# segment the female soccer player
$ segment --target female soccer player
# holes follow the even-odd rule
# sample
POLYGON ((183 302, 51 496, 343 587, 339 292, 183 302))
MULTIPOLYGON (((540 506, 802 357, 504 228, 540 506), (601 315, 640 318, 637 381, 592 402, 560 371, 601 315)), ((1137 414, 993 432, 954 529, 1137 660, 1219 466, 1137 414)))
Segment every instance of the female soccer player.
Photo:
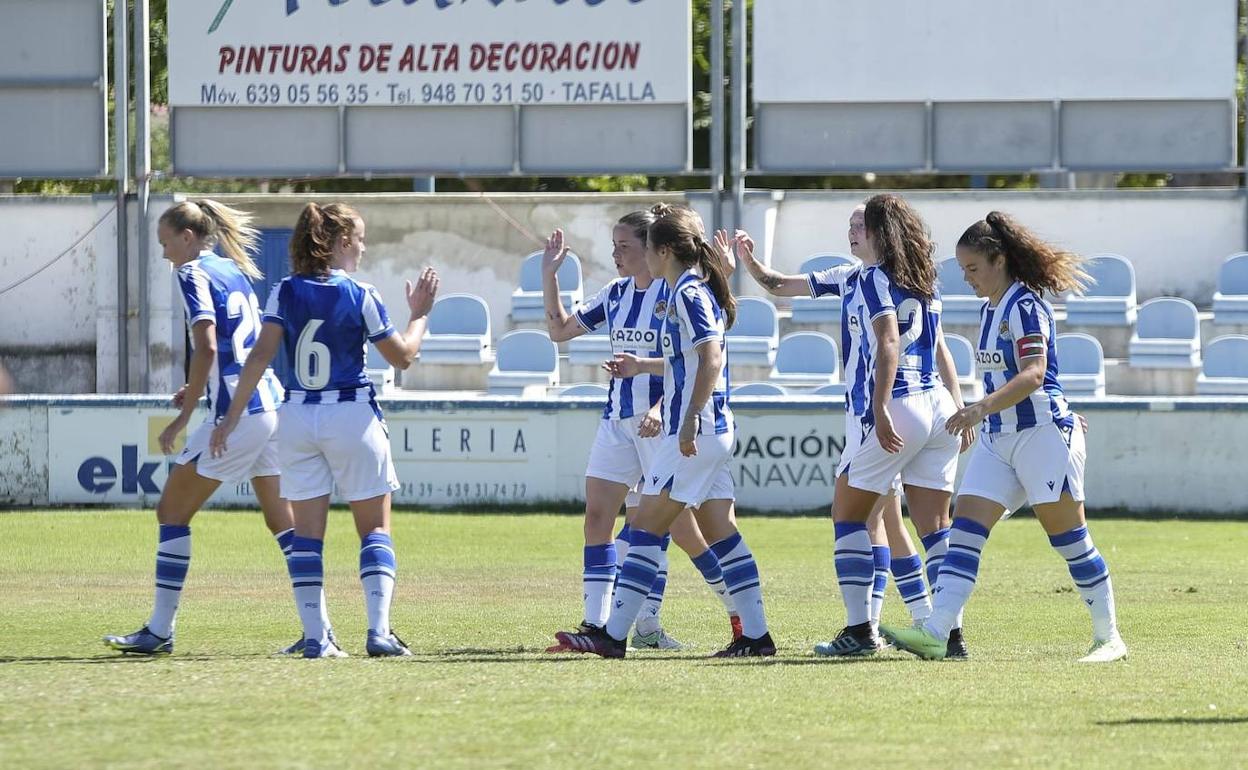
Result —
MULTIPOLYGON (((627 530, 636 513, 637 496, 629 492, 643 476, 658 445, 663 391, 663 377, 643 373, 635 377, 611 378, 607 401, 586 468, 586 499, 583 585, 584 615, 580 631, 596 629, 606 623, 618 568, 627 548, 627 530), (613 540, 612 533, 617 514, 626 501, 630 503, 621 535, 613 540)), ((648 227, 654 222, 654 214, 641 210, 622 217, 613 228, 613 255, 620 278, 608 284, 574 313, 568 315, 559 298, 558 271, 568 252, 561 229, 554 231, 546 245, 542 264, 544 300, 549 335, 556 343, 569 340, 606 325, 613 351, 658 358, 669 295, 668 282, 652 277, 645 260, 648 227)), ((735 634, 740 627, 715 554, 709 549, 690 512, 685 511, 672 524, 671 538, 688 554, 727 609, 735 634)), ((665 633, 657 619, 667 578, 666 537, 657 579, 638 618, 633 640, 634 648, 679 649, 683 646, 665 633)), ((560 644, 548 649, 549 653, 566 651, 560 644)))
MULTIPOLYGON (((365 223, 355 210, 343 204, 308 204, 302 211, 290 244, 292 274, 275 287, 267 304, 260 338, 240 376, 238 394, 249 394, 284 340, 293 371, 280 416, 279 443, 283 495, 291 501, 296 530, 288 567, 305 638, 304 658, 345 657, 331 635, 323 605, 323 544, 331 493, 335 486, 350 504, 361 541, 360 568, 368 619, 366 650, 370 656, 410 656, 408 648, 391 630, 389 617, 397 567, 390 532, 391 492, 398 488, 387 430, 364 368, 366 342, 372 342, 390 364, 405 370, 416 356, 438 286, 437 272, 426 267, 415 287, 408 281, 405 288, 410 317, 404 332, 396 331, 375 288, 351 278, 365 251, 365 223)), ((241 411, 236 400, 211 437, 213 457, 228 457, 236 450, 234 437, 241 411)))
POLYGON ((172 399, 181 412, 158 437, 163 451, 171 455, 177 435, 185 429, 205 392, 211 414, 193 433, 171 469, 156 510, 159 527, 154 608, 147 624, 134 634, 104 637, 107 646, 126 653, 171 654, 176 614, 191 555, 190 520, 222 483, 250 479, 267 525, 285 556, 289 556, 294 531, 290 506, 280 495, 277 449, 274 437, 283 390, 269 368, 258 372, 259 388, 244 394, 235 392, 239 374, 258 336, 261 312, 250 281, 263 277, 249 254, 255 251, 258 234, 245 213, 209 200, 179 203, 163 213, 157 226, 164 257, 175 266, 193 346, 187 382, 172 399), (216 420, 236 403, 240 417, 235 449, 228 458, 213 457, 206 451, 216 420), (225 256, 213 253, 217 246, 225 256))
MULTIPOLYGON (((864 323, 864 298, 858 281, 864 270, 876 265, 876 255, 865 245, 865 205, 858 205, 850 215, 848 234, 851 253, 862 262, 862 266, 841 266, 802 275, 785 275, 764 265, 753 258, 754 243, 744 231, 737 234, 737 253, 757 282, 774 296, 832 296, 841 298, 841 352, 846 381, 846 442, 838 468, 838 476, 844 476, 863 440, 862 422, 867 415, 869 359, 868 352, 873 333, 869 324, 864 323)), ((869 621, 878 627, 888 570, 892 571, 903 601, 915 622, 925 619, 931 612, 929 594, 923 583, 923 566, 903 522, 900 501, 900 478, 896 478, 875 504, 868 521, 873 569, 869 621)), ((916 528, 927 551, 929 583, 934 584, 937 570, 943 559, 949 519, 923 515, 928 511, 913 511, 916 528)), ((966 650, 959 623, 950 636, 950 656, 966 657, 966 650)), ((937 337, 937 359, 943 363, 948 353, 942 334, 937 337)), ((962 401, 956 382, 947 388, 959 409, 962 401)), ((817 654, 837 654, 830 644, 816 647, 817 654)))
POLYGON ((951 432, 982 425, 982 439, 972 454, 960 488, 947 557, 939 575, 932 616, 920 628, 883 630, 897 647, 934 660, 943 657, 950 621, 966 602, 973 590, 986 538, 1003 513, 1029 501, 1055 550, 1062 556, 1093 620, 1093 645, 1081 662, 1108 662, 1127 657, 1127 648, 1118 632, 1110 572, 1087 530, 1084 508, 1085 429, 1070 410, 1058 380, 1053 311, 1042 294, 1082 290, 1088 278, 1080 257, 1048 244, 1006 214, 993 212, 967 229, 957 245, 957 257, 968 283, 987 302, 982 311, 977 358, 984 382, 985 399, 954 414, 946 424, 951 432))
POLYGON ((614 376, 630 377, 663 369, 664 393, 663 404, 664 436, 647 470, 641 504, 629 534, 629 551, 619 573, 613 606, 604 628, 583 633, 558 633, 555 638, 573 651, 615 658, 625 656, 624 639, 656 579, 664 535, 685 507, 694 507, 700 529, 713 541, 711 548, 722 565, 724 579, 742 623, 743 634, 715 655, 722 657, 775 655, 775 646, 767 629, 757 565, 736 527, 733 515, 734 487, 729 467, 734 443, 734 422, 728 402, 725 333, 735 318, 735 304, 718 255, 704 237, 696 215, 687 209, 661 205, 652 210, 656 218, 648 233, 646 260, 652 275, 666 279, 671 290, 662 342, 663 359, 641 359, 625 354, 618 355, 612 368, 614 376))
MULTIPOLYGON (((856 318, 862 332, 867 381, 863 416, 857 427, 861 442, 837 480, 834 502, 836 573, 847 612, 847 625, 833 641, 816 646, 817 654, 844 656, 873 655, 882 645, 870 620, 870 597, 873 580, 872 549, 866 523, 879 496, 887 491, 900 473, 913 520, 919 527, 933 529, 932 523, 947 519, 960 441, 944 431, 945 420, 957 410, 952 391, 958 389, 954 364, 944 345, 932 245, 925 223, 903 199, 895 195, 875 195, 867 201, 864 212, 865 246, 875 264, 862 270, 857 289, 863 297, 856 318)), ((962 437, 961 448, 967 447, 970 435, 962 437)))

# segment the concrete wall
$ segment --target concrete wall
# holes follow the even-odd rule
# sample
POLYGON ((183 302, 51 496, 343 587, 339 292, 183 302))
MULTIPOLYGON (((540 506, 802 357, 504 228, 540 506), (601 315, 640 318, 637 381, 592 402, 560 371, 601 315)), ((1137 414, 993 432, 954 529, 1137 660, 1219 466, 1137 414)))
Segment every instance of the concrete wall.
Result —
MULTIPOLYGON (((591 400, 481 398, 452 400, 406 396, 381 400, 402 488, 394 497, 399 504, 439 507, 477 503, 503 507, 581 500, 586 456, 599 422, 601 405, 591 400)), ((1237 479, 1242 473, 1240 453, 1232 451, 1248 433, 1248 398, 1114 399, 1075 403, 1089 422, 1086 492, 1090 509, 1125 508, 1134 512, 1248 514, 1237 479)), ((166 477, 169 458, 162 457, 156 438, 175 413, 161 400, 149 397, 20 397, 0 402, 0 505, 99 504, 154 506, 166 477)), ((832 498, 832 476, 844 444, 844 416, 838 399, 806 397, 782 403, 758 398, 734 398, 738 446, 732 466, 739 504, 744 510, 807 511, 825 508, 832 498)), ((254 507, 251 491, 245 484, 222 486, 213 504, 254 507)))
MULTIPOLYGON (((497 335, 506 331, 511 298, 522 257, 538 249, 551 229, 562 226, 584 265, 587 291, 616 276, 611 259, 610 226, 621 215, 660 200, 681 200, 680 196, 624 195, 337 195, 361 210, 368 224, 368 250, 358 278, 376 284, 394 317, 403 317, 403 278, 414 278, 426 263, 441 271, 443 292, 466 291, 484 296, 490 307, 497 335)), ((116 227, 111 198, 0 196, 0 231, 11 237, 0 248, 0 274, 15 281, 62 252, 99 221, 99 227, 77 248, 20 288, 0 294, 0 355, 24 392, 118 392, 116 272, 116 227)), ((1141 299, 1172 293, 1208 307, 1222 259, 1246 248, 1245 204, 1240 190, 1041 191, 917 191, 906 193, 930 223, 941 255, 949 254, 964 228, 993 208, 1009 211, 1044 235, 1082 253, 1119 252, 1135 262, 1141 299)), ((865 192, 750 192, 743 215, 745 227, 756 237, 763 257, 784 270, 794 270, 809 253, 847 250, 845 221, 865 192)), ((149 351, 138 349, 139 224, 130 208, 130 391, 144 390, 143 371, 149 366, 146 391, 167 392, 182 382, 183 336, 181 303, 155 237, 155 221, 174 198, 152 200, 145 270, 149 291, 149 351)), ((225 201, 254 212, 261 227, 292 227, 307 196, 219 196, 225 201)), ((696 192, 688 198, 711 224, 710 200, 696 192)), ((743 293, 759 293, 752 280, 744 279, 743 293)))

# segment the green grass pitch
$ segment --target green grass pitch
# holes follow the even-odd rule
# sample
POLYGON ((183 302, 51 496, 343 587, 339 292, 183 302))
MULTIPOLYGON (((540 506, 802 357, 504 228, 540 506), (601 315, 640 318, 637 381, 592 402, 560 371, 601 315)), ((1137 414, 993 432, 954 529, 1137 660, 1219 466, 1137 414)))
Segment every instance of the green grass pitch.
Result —
MULTIPOLYGON (((966 621, 972 661, 928 663, 892 651, 857 663, 815 660, 810 647, 836 633, 843 619, 832 570, 832 526, 825 518, 742 518, 742 528, 758 557, 778 658, 762 661, 710 661, 704 657, 727 641, 727 619, 686 558, 673 546, 664 625, 693 648, 677 654, 632 654, 624 661, 542 654, 555 632, 580 620, 581 524, 575 516, 400 513, 393 524, 400 572, 392 622, 416 653, 407 660, 371 660, 363 656, 365 621, 356 570, 357 546, 348 515, 334 512, 325 555, 331 617, 351 660, 277 660, 267 655, 297 638, 298 628, 283 564, 257 513, 204 512, 195 522, 192 560, 172 658, 146 659, 111 654, 99 641, 103 634, 133 631, 150 611, 155 523, 150 511, 0 513, 0 767, 706 767, 1158 767, 1236 766, 1248 761, 1248 533, 1243 522, 1111 520, 1093 522, 1093 533, 1112 570, 1129 661, 1103 666, 1077 665, 1091 637, 1088 617, 1060 561, 1033 519, 1005 522, 994 532, 966 621)), ((884 621, 904 622, 904 608, 890 583, 884 621)))

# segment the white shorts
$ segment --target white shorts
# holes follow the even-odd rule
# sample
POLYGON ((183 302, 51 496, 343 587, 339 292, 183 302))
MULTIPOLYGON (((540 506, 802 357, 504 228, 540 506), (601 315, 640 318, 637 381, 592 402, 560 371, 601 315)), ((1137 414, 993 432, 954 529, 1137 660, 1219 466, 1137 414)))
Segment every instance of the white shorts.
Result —
POLYGON ((211 435, 216 426, 214 418, 210 418, 198 426, 190 436, 185 447, 174 461, 181 466, 196 462, 196 472, 203 477, 227 483, 237 482, 253 478, 280 475, 279 452, 276 437, 279 421, 278 411, 267 411, 259 413, 243 415, 227 440, 227 450, 221 457, 213 458, 209 449, 211 435))
POLYGON ((658 495, 666 488, 669 492, 669 497, 690 507, 697 507, 707 500, 722 499, 735 500, 735 488, 730 468, 736 433, 731 432, 715 435, 700 435, 696 438, 697 454, 687 458, 680 453, 678 436, 672 435, 663 436, 645 478, 643 495, 658 495))
POLYGON ((1077 420, 1073 420, 1070 428, 1064 428, 1052 423, 1011 433, 981 434, 972 451, 958 494, 962 496, 977 496, 996 502, 1010 511, 1016 510, 1027 502, 1033 506, 1057 502, 1064 491, 1077 501, 1084 501, 1084 475, 1086 455, 1085 436, 1077 420))
MULTIPOLYGON (((858 451, 862 443, 863 433, 861 419, 847 411, 845 419, 845 443, 836 472, 837 477, 844 474, 847 470, 854 456, 858 451)), ((894 478, 891 488, 886 494, 901 494, 902 488, 900 474, 894 478)))
POLYGON ((894 454, 887 453, 880 444, 874 427, 866 432, 848 467, 850 485, 857 489, 883 494, 889 491, 899 474, 904 485, 947 491, 953 491, 961 439, 946 432, 944 423, 957 411, 952 396, 944 387, 938 387, 931 390, 891 399, 887 407, 895 429, 904 442, 903 450, 894 454))
POLYGON ((278 431, 282 496, 292 501, 305 500, 331 494, 336 486, 342 497, 351 502, 373 498, 396 490, 400 487, 392 460, 388 431, 373 403, 362 401, 313 404, 285 402, 280 411, 280 423, 278 431))

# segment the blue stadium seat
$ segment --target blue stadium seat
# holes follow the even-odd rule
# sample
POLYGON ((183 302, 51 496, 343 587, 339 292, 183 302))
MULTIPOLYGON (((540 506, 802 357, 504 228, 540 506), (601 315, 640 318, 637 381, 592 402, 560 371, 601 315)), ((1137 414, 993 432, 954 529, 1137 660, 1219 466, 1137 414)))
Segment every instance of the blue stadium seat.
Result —
POLYGON ((1063 390, 1068 396, 1079 397, 1103 397, 1106 392, 1106 379, 1103 350, 1099 341, 1093 336, 1081 333, 1058 334, 1055 341, 1056 353, 1059 366, 1058 380, 1063 390))
POLYGON ((986 300, 976 296, 972 288, 965 281, 962 269, 954 256, 943 258, 937 265, 937 280, 942 302, 942 322, 946 324, 967 325, 978 325, 980 321, 980 312, 986 300))
POLYGON ((1220 271, 1217 291, 1213 296, 1214 324, 1248 324, 1248 252, 1233 254, 1225 260, 1220 271))
POLYGON ((520 395, 528 388, 537 387, 548 388, 558 384, 558 349, 545 332, 533 330, 516 330, 505 335, 498 341, 496 363, 487 377, 487 389, 491 394, 520 395))
MULTIPOLYGON (((807 296, 792 298, 792 322, 796 324, 811 324, 840 323, 840 303, 829 298, 815 299, 807 296)), ((810 256, 799 266, 798 273, 803 274, 838 266, 859 264, 859 260, 852 256, 838 253, 822 253, 810 256)))
POLYGON ((823 396, 830 396, 840 398, 844 398, 846 394, 847 388, 845 384, 840 382, 821 386, 810 392, 810 395, 823 396))
POLYGON ((1197 308, 1185 298, 1161 297, 1149 301, 1140 307, 1135 331, 1129 343, 1129 362, 1131 367, 1182 369, 1198 368, 1200 364, 1200 330, 1197 308))
POLYGON ((732 388, 731 393, 731 397, 742 396, 784 396, 788 395, 788 391, 782 386, 777 384, 766 382, 755 382, 751 383, 746 383, 732 388))
POLYGON ((1122 256, 1111 254, 1101 254, 1089 259, 1086 270, 1095 282, 1089 286, 1086 295, 1071 295, 1066 302, 1067 315, 1066 324, 1072 326, 1130 326, 1135 323, 1137 314, 1135 273, 1132 264, 1122 256))
POLYGON ((1212 340, 1205 351, 1202 374, 1197 377, 1197 393, 1201 395, 1248 395, 1248 336, 1236 335, 1225 335, 1212 340))
MULTIPOLYGON (((543 251, 536 251, 525 258, 521 266, 519 285, 512 295, 512 320, 516 322, 525 322, 544 321, 545 315, 542 288, 541 264, 543 251)), ((582 269, 580 259, 574 253, 569 253, 558 273, 561 301, 568 312, 583 301, 582 269)))
POLYGON ((491 349, 491 325, 489 309, 483 298, 469 294, 450 294, 437 299, 429 316, 428 325, 422 344, 420 359, 423 364, 479 364, 489 360, 491 349))
POLYGON ((770 374, 769 380, 790 389, 811 389, 836 383, 839 375, 839 357, 836 343, 828 335, 818 332, 795 332, 786 336, 780 341, 775 360, 775 365, 770 374))
POLYGON ((557 394, 561 397, 593 397, 605 400, 608 394, 608 387, 604 385, 596 383, 578 383, 565 387, 557 394))
POLYGON ((740 297, 738 301, 734 326, 725 333, 730 365, 769 367, 774 365, 779 338, 779 324, 777 308, 769 300, 758 297, 740 297))

